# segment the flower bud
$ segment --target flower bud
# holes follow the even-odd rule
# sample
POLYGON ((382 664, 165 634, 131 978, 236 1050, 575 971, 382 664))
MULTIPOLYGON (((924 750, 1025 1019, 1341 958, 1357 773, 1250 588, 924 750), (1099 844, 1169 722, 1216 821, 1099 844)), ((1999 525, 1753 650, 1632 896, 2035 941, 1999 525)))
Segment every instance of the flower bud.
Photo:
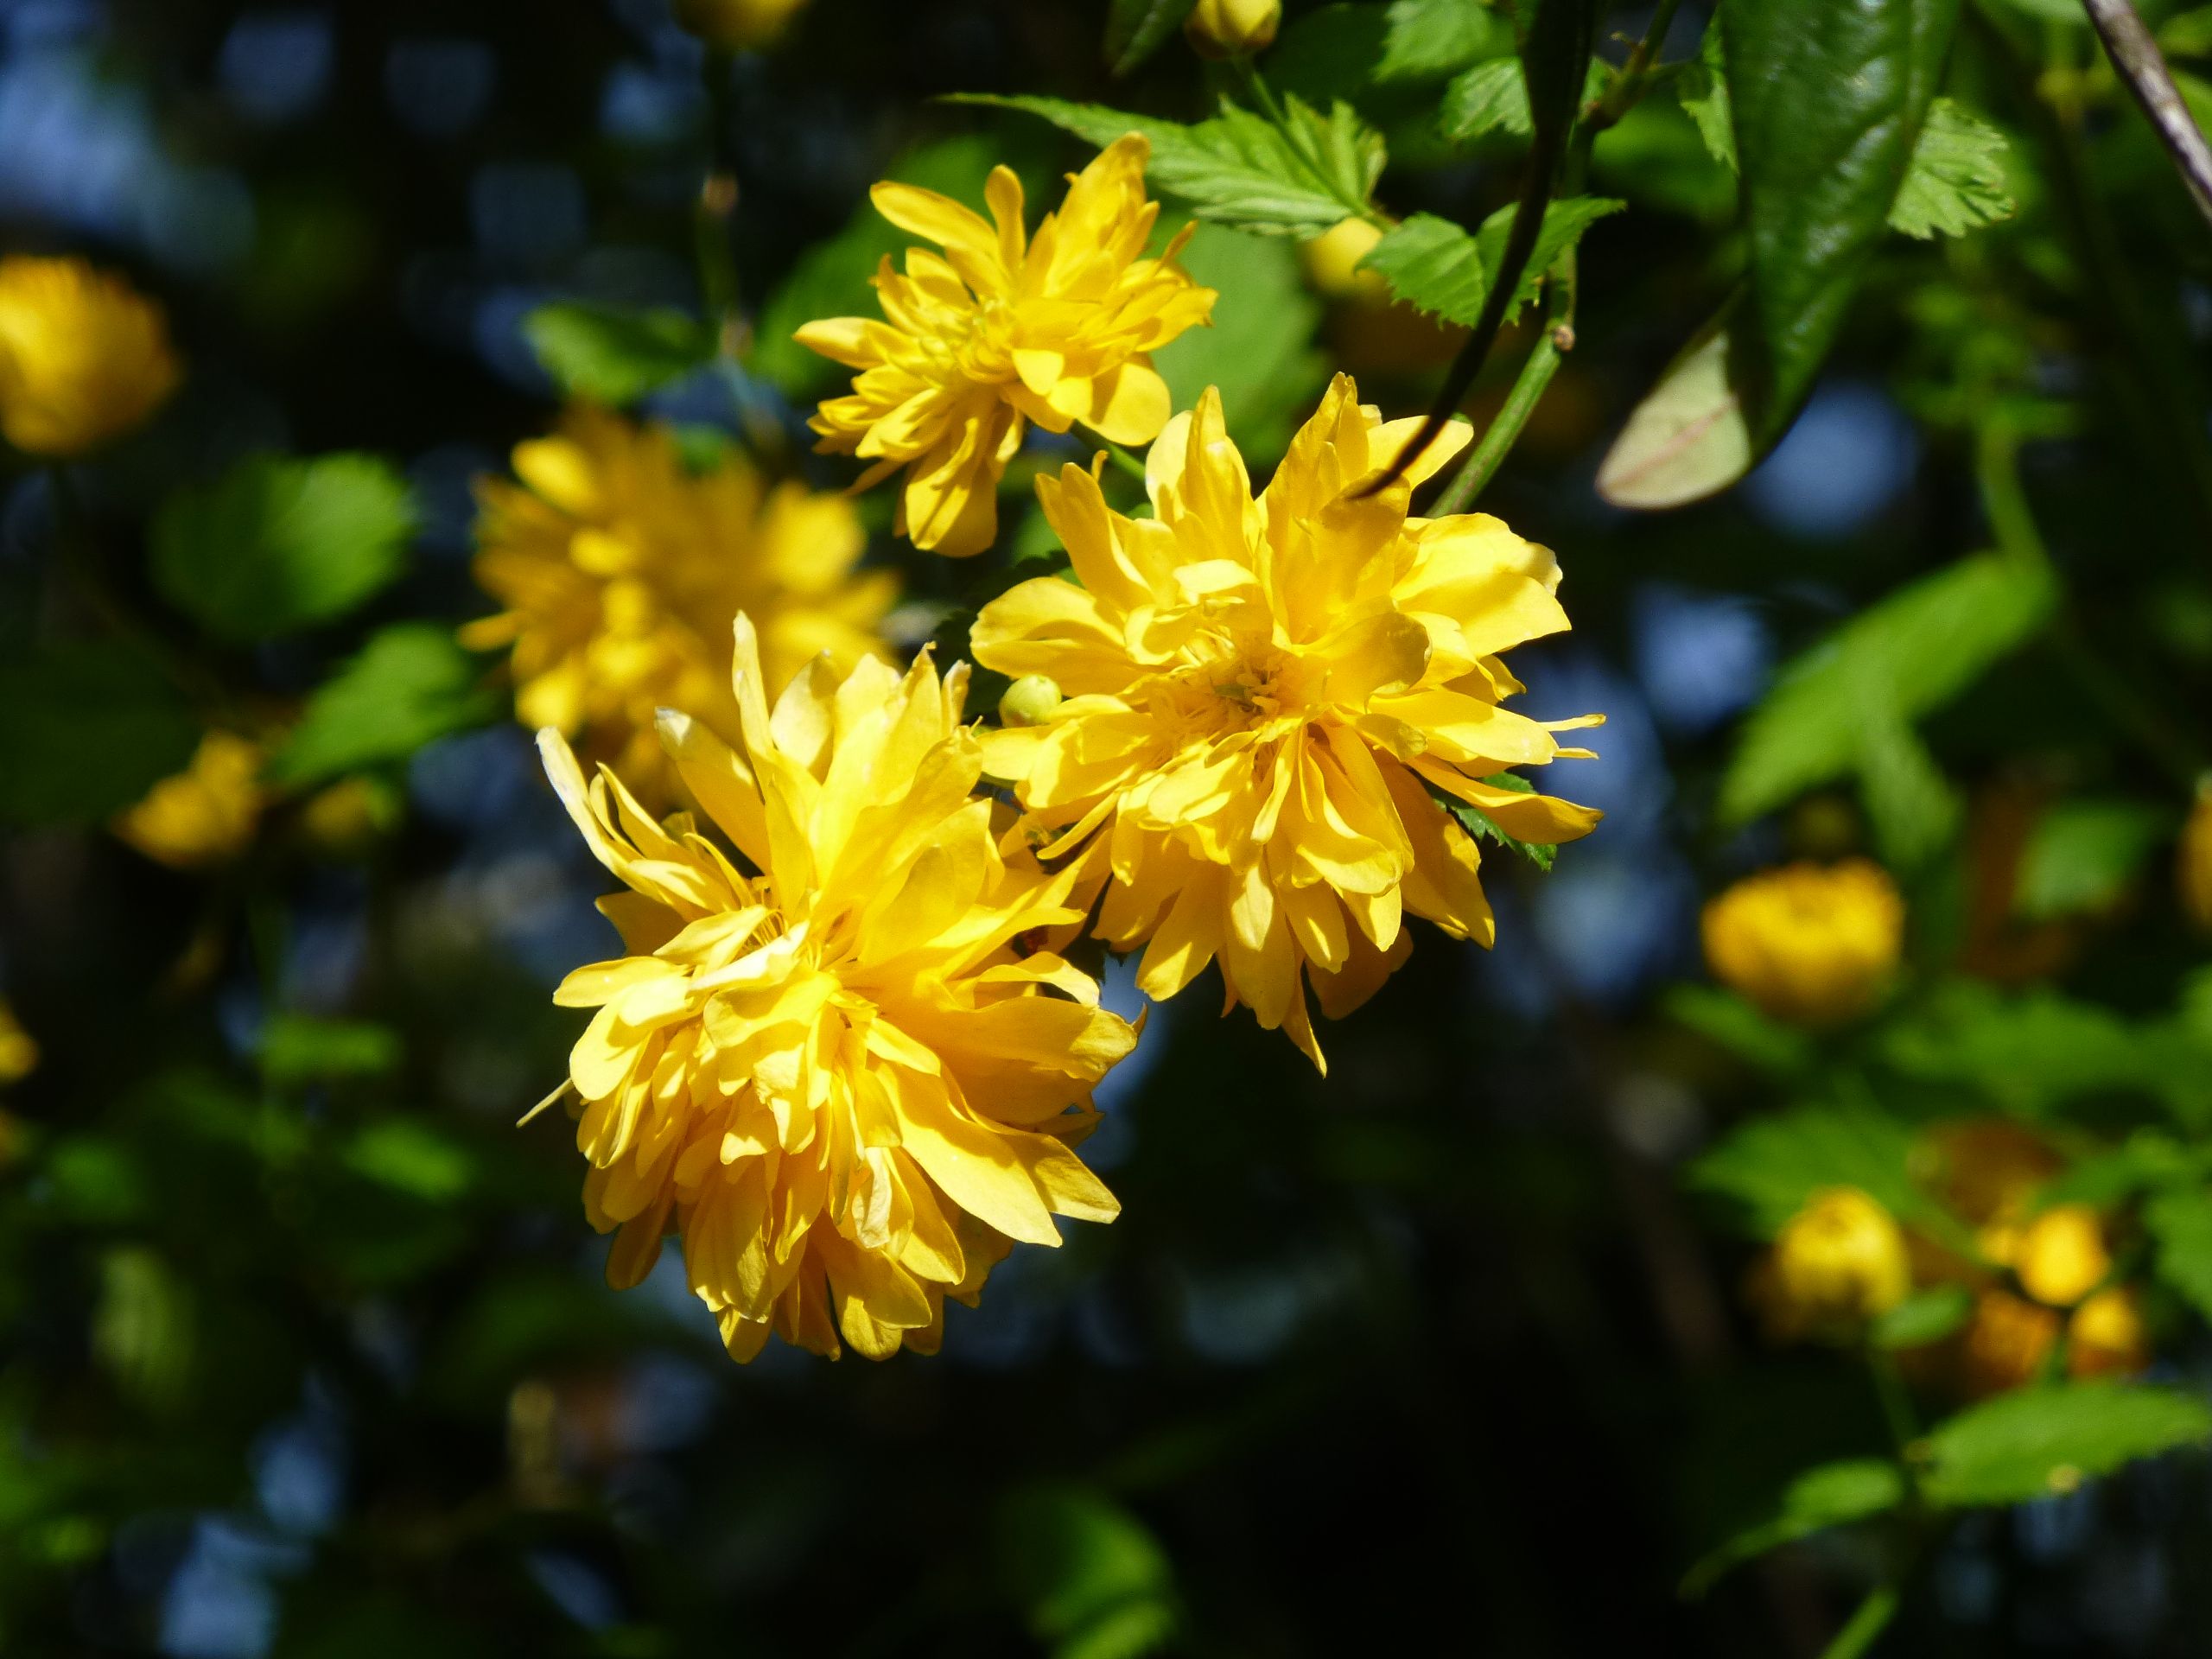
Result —
POLYGON ((1883 1205, 1859 1188, 1838 1187, 1817 1190, 1777 1236, 1762 1288, 1770 1325, 1780 1337, 1808 1336, 1831 1340, 1849 1340, 1869 1321, 1899 1304, 1910 1291, 1911 1275, 1906 1241, 1897 1224, 1883 1205))
POLYGON ((2212 932, 2212 778, 2199 783, 2196 802, 2185 823, 2179 842, 2177 866, 2177 883, 2182 907, 2190 921, 2201 931, 2212 932))
POLYGON ((1268 47, 1275 37, 1281 14, 1281 0, 1198 0, 1185 19, 1185 29, 1187 39, 1197 52, 1208 58, 1245 58, 1268 47))
POLYGON ((1065 699, 1056 682, 1046 677, 1030 674, 1014 681, 1002 696, 998 705, 1001 724, 1009 728, 1026 728, 1043 723, 1065 699))
POLYGON ((260 745, 234 733, 213 729, 204 735, 186 770, 158 782, 142 799, 118 816, 113 825, 116 835, 149 858, 176 869, 196 869, 226 863, 236 858, 251 842, 264 802, 258 778, 264 758, 260 745))
POLYGON ((1376 270, 1361 268, 1360 263, 1381 240, 1384 232, 1367 219, 1348 217, 1320 236, 1303 245, 1299 251, 1309 281, 1319 294, 1330 299, 1388 303, 1391 296, 1388 282, 1376 270))
POLYGON ((2067 1307, 2078 1303, 2106 1278, 2113 1263, 2097 1212, 2087 1205, 2068 1204, 2053 1206, 2033 1218, 2022 1231, 2012 1265, 2023 1287, 2037 1300, 2052 1306, 2067 1307))
POLYGON ((119 279, 76 259, 13 257, 0 260, 0 435, 28 454, 67 458, 90 451, 137 427, 173 391, 180 375, 162 309, 119 279))
POLYGON ((1903 942, 1904 902, 1887 873, 1869 861, 1856 858, 1827 867, 1804 862, 1764 872, 1737 883, 1707 906, 1701 922, 1706 957, 1715 976, 1774 1017, 1815 1027, 1843 1023, 1870 1008, 1897 963, 1903 942))
POLYGON ((2114 1287, 2091 1296, 2075 1311, 2069 1323, 2068 1370, 2075 1377, 2134 1374, 2148 1367, 2150 1355, 2148 1337, 2136 1295, 2126 1287, 2114 1287))

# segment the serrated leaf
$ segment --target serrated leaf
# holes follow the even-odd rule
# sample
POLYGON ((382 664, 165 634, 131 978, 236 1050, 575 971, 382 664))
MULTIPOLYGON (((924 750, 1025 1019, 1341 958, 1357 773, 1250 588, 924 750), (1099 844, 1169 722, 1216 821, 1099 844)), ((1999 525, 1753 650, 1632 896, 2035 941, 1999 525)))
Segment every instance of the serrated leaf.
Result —
POLYGON ((489 720, 496 710, 496 699, 481 685, 480 664, 442 627, 429 623, 406 623, 385 629, 310 697, 299 723, 270 766, 271 777, 291 785, 316 782, 365 766, 403 760, 429 741, 489 720))
POLYGON ((1732 1221, 1751 1237, 1771 1238, 1801 1210, 1814 1191, 1828 1186, 1857 1186, 1904 1219, 1929 1214, 1932 1205, 1910 1178, 1910 1135, 1904 1126, 1873 1109, 1836 1106, 1807 1106, 1746 1122, 1694 1161, 1688 1173, 1687 1185, 1722 1201, 1732 1221))
POLYGON ((18 825, 97 823, 136 801, 156 782, 185 767, 200 737, 200 726, 180 699, 176 688, 151 658, 120 642, 56 642, 14 652, 0 661, 0 822, 18 825))
POLYGON ((2012 217, 2018 206, 2006 188, 2005 158, 2009 144, 2003 132, 1950 99, 1939 97, 1931 103, 1887 220, 1892 228, 1922 239, 1939 234, 1954 236, 2012 217))
POLYGON ((1679 101, 1695 125, 1708 153, 1732 173, 1738 170, 1732 112, 1726 80, 1722 35, 1717 22, 1708 22, 1702 36, 1698 60, 1684 68, 1676 84, 1679 101))
POLYGON ((1876 1319, 1869 1331, 1869 1338, 1876 1346, 1891 1351, 1916 1348, 1941 1340, 1963 1325, 1974 1305, 1972 1294, 1963 1285, 1942 1284, 1918 1292, 1876 1319))
POLYGON ((524 332, 541 365, 565 394, 617 407, 625 405, 706 364, 715 353, 715 331, 699 319, 671 308, 641 310, 565 301, 538 307, 524 317, 524 332))
POLYGON ((1522 70, 1518 58, 1508 56, 1478 64, 1454 79, 1446 90, 1439 118, 1440 130, 1448 137, 1459 142, 1471 141, 1495 130, 1526 137, 1533 133, 1533 121, 1522 70))
POLYGON ((153 581, 168 601, 219 639, 244 644, 334 620, 365 602, 401 573, 417 520, 407 485, 387 462, 365 454, 336 454, 314 458, 250 457, 208 486, 176 492, 163 504, 152 526, 150 554, 153 581))
POLYGON ((1232 104, 1209 120, 1188 125, 1043 97, 962 95, 952 101, 1014 109, 1038 116, 1101 147, 1131 131, 1144 134, 1153 148, 1147 175, 1155 189, 1182 200, 1199 219, 1262 234, 1312 238, 1370 210, 1370 197, 1385 161, 1382 140, 1346 103, 1335 103, 1325 116, 1294 97, 1285 99, 1286 129, 1232 104))
POLYGON ((2183 1298, 2202 1317, 2212 1320, 2212 1192, 2199 1185, 2157 1193, 2145 1203, 2141 1212, 2145 1228, 2157 1243, 2156 1271, 2158 1278, 2183 1298))
POLYGON ((1103 55, 1111 74, 1117 78, 1131 73, 1162 46, 1183 23, 1194 5, 1194 0, 1112 0, 1103 41, 1103 55))
MULTIPOLYGON (((1471 327, 1478 318, 1488 294, 1488 274, 1500 264, 1514 209, 1507 207, 1491 215, 1474 235, 1435 215, 1417 214, 1389 231, 1360 264, 1378 271, 1389 282, 1395 298, 1446 321, 1471 327)), ((1504 315, 1507 325, 1539 294, 1543 276, 1561 251, 1578 240, 1592 224, 1625 205, 1611 198, 1577 197, 1550 202, 1514 300, 1504 315)))
POLYGON ((2074 1490, 2082 1480, 2107 1474, 2135 1459, 2204 1441, 2212 1433, 2212 1413, 2202 1401, 2171 1390, 2112 1382, 2049 1384, 2018 1390, 1969 1408, 1936 1427, 1927 1438, 1923 1492, 1932 1503, 1950 1507, 2009 1504, 2074 1490))
MULTIPOLYGON (((1431 798, 1478 842, 1486 842, 1521 856, 1546 874, 1553 869, 1558 849, 1552 845, 1523 842, 1509 834, 1479 808, 1423 782, 1431 798)), ((1502 773, 1482 780, 1486 784, 1522 792, 1535 792, 1532 784, 1512 774, 1502 773)))
POLYGON ((2144 862, 2173 830, 2173 813, 2158 804, 2114 799, 2064 802, 2046 810, 2037 822, 2020 858, 2013 907, 2023 916, 2037 920, 2107 908, 2121 899, 2144 862))
POLYGON ((1512 54, 1512 32, 1505 19, 1478 0, 1395 0, 1389 8, 1382 55, 1372 72, 1376 81, 1410 81, 1442 77, 1485 58, 1512 54))
POLYGON ((1862 687, 1886 686, 1897 717, 1913 722, 1938 709, 2041 628, 2056 600, 2049 572, 1993 553, 1970 556, 1890 594, 1789 664, 1746 725, 1722 785, 1718 810, 1725 823, 1740 823, 1853 769, 1861 757, 1862 687))
POLYGON ((1829 1529, 1890 1512, 1904 1502, 1909 1489, 1904 1473, 1894 1462, 1879 1459, 1856 1459, 1821 1465, 1796 1477, 1781 1494, 1770 1516, 1738 1533, 1694 1566, 1682 1581, 1683 1596, 1699 1598, 1731 1568, 1781 1546, 1829 1529))

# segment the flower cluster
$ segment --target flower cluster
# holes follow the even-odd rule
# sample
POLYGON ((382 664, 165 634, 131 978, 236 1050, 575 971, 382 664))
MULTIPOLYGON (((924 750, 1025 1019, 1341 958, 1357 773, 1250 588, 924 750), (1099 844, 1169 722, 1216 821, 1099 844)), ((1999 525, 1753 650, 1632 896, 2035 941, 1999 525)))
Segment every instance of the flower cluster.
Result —
POLYGON ((463 642, 481 648, 511 647, 518 717, 581 741, 590 757, 614 761, 645 797, 658 804, 674 799, 672 775, 662 760, 652 725, 658 708, 679 707, 728 737, 734 732, 728 640, 741 610, 753 618, 769 681, 779 690, 811 658, 825 652, 842 667, 883 649, 874 631, 897 594, 890 572, 855 572, 867 540, 850 502, 788 482, 771 486, 748 462, 727 452, 702 473, 687 469, 669 431, 582 406, 570 411, 557 435, 518 444, 512 457, 518 484, 489 480, 481 486, 476 579, 506 608, 464 629, 463 642))
POLYGON ((601 905, 623 935, 625 955, 570 974, 556 1000, 597 1010, 570 1060, 589 1218, 617 1234, 607 1273, 618 1287, 639 1281, 671 1226, 683 1235, 690 1286, 715 1313, 732 1355, 748 1359, 770 1334, 831 1356, 845 1343, 869 1357, 937 1346, 946 1295, 971 1300, 1012 1240, 1057 1245, 1054 1217, 1110 1220, 1117 1204, 1070 1149, 1093 1122, 1089 1090, 1135 1041, 1130 1027, 1097 1007, 1096 984, 1062 957, 1023 943, 1081 918, 1067 903, 1072 874, 1046 873, 1023 852, 1001 854, 993 804, 972 794, 982 768, 978 741, 962 723, 965 668, 938 677, 925 653, 904 677, 870 658, 842 677, 819 660, 769 709, 754 632, 740 619, 734 658, 735 744, 680 714, 664 717, 660 736, 690 796, 753 876, 683 816, 658 824, 609 772, 588 783, 559 733, 540 734, 549 774, 594 853, 629 889, 601 905))
POLYGON ((955 556, 980 553, 997 533, 997 486, 1030 421, 1053 433, 1079 423, 1113 443, 1147 442, 1171 415, 1169 391, 1147 354, 1208 318, 1217 295, 1194 283, 1173 263, 1189 232, 1179 232, 1159 258, 1141 257, 1159 210, 1143 194, 1147 141, 1134 133, 1108 147, 1071 181, 1062 207, 1027 234, 1020 180, 1004 166, 993 171, 985 192, 992 221, 940 194, 910 186, 881 182, 872 193, 877 208, 897 226, 940 245, 944 254, 909 249, 903 276, 887 259, 874 280, 885 319, 840 318, 810 322, 797 334, 802 344, 859 372, 850 395, 823 404, 812 422, 824 451, 852 453, 872 463, 861 488, 906 469, 897 528, 918 547, 955 556))

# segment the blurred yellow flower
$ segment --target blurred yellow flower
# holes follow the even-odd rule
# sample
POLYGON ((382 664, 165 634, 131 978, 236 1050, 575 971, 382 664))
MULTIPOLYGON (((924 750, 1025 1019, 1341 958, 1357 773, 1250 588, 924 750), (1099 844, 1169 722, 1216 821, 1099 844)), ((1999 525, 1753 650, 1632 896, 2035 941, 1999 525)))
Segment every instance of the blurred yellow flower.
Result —
POLYGON ((872 194, 878 210, 896 226, 941 245, 944 255, 910 248, 903 276, 886 259, 874 281, 886 319, 842 318, 810 321, 796 333, 800 343, 859 372, 850 395, 823 403, 811 423, 825 452, 851 453, 874 463, 855 487, 867 487, 906 467, 897 528, 918 547, 956 556, 981 552, 996 536, 996 486, 1030 420, 1055 433, 1079 422, 1116 444, 1149 442, 1171 414, 1170 393, 1147 354, 1208 318, 1216 294, 1196 284, 1173 262, 1190 232, 1178 232, 1158 259, 1141 257, 1159 211, 1143 193, 1147 142, 1134 133, 1105 148, 1071 182, 1060 208, 1026 238, 1022 187, 1008 168, 995 168, 985 189, 995 225, 951 199, 908 185, 879 182, 872 194))
POLYGON ((0 434, 19 451, 61 459, 88 452, 137 427, 172 392, 181 375, 159 305, 137 295, 122 278, 96 270, 80 259, 17 256, 0 258, 0 434))
POLYGON ((404 806, 396 791, 381 779, 355 774, 327 785, 308 798, 299 810, 299 827, 308 845, 323 856, 349 860, 365 855, 380 837, 397 825, 404 806))
POLYGON ((2105 1280, 2113 1265, 2101 1221, 2094 1209, 2083 1204, 2063 1204, 2044 1211, 2027 1224, 2020 1234, 2012 1264, 2023 1287, 2037 1300, 2053 1306, 2068 1307, 2080 1302, 2105 1280))
POLYGON ((518 444, 512 457, 519 483, 486 480, 480 487, 478 582, 507 608, 464 627, 461 639, 477 649, 512 646, 518 718, 531 727, 551 727, 580 743, 588 757, 617 764, 642 798, 658 807, 673 800, 673 778, 652 728, 658 708, 681 708, 728 738, 735 734, 736 707, 729 690, 730 630, 741 609, 755 618, 770 688, 779 691, 812 657, 827 651, 841 668, 883 648, 874 632, 897 595, 896 578, 887 572, 855 573, 866 537, 850 501, 788 482, 772 487, 734 452, 702 474, 687 472, 668 431, 587 407, 569 410, 557 435, 518 444))
POLYGON ((1382 240, 1383 231, 1368 219, 1349 217, 1320 236, 1303 245, 1299 251, 1309 281, 1319 293, 1328 298, 1389 304, 1392 294, 1387 280, 1376 270, 1361 268, 1360 262, 1382 240))
POLYGON ((664 715, 661 733, 692 797, 758 875, 748 878, 680 814, 663 828, 605 770, 590 785, 557 732, 540 734, 549 775, 594 854, 631 889, 601 902, 623 935, 626 955, 570 974, 555 1000, 599 1009, 570 1058, 588 1217, 601 1231, 618 1229, 607 1274, 620 1287, 644 1277, 671 1224, 682 1233, 690 1286, 715 1313, 732 1355, 750 1359, 771 1331, 832 1357, 843 1341, 870 1357, 938 1346, 945 1295, 972 1300, 1012 1239, 1056 1246, 1055 1216, 1110 1221, 1119 1205, 1069 1148, 1096 1122, 1089 1092, 1135 1040, 1130 1027, 1098 1007, 1096 982, 1056 955, 1020 949, 1039 931, 1075 925, 1069 872, 1049 876, 1026 854, 1001 856, 993 803, 971 796, 982 767, 976 734, 961 724, 967 671, 958 664, 940 681, 925 654, 905 677, 871 658, 842 677, 819 659, 768 709, 752 625, 736 623, 737 747, 681 714, 664 715))
POLYGON ((676 15, 679 26, 710 44, 733 49, 753 49, 771 43, 806 5, 809 0, 677 0, 676 15))
POLYGON ((2150 1358, 2149 1339, 2137 1296, 2128 1288, 2115 1287, 2092 1295, 2075 1310, 2068 1323, 2068 1369, 2076 1377, 2138 1373, 2147 1367, 2150 1358))
POLYGON ((186 770, 158 782, 141 800, 117 817, 111 827, 118 836, 149 858, 178 869, 204 868, 233 861, 251 844, 267 797, 259 779, 265 755, 260 745, 235 733, 212 729, 204 735, 186 770))
POLYGON ((1754 1287, 1770 1330, 1778 1337, 1849 1340, 1866 1324, 1903 1301, 1911 1289, 1911 1270, 1905 1235, 1885 1207, 1857 1187, 1834 1187, 1815 1191, 1777 1236, 1754 1287))
POLYGON ((1566 627, 1554 557, 1489 516, 1408 517, 1408 492, 1466 442, 1458 425, 1388 491, 1363 493, 1419 423, 1383 423, 1340 375, 1256 501, 1214 390, 1167 425, 1147 462, 1154 518, 1135 521, 1109 509, 1094 474, 1071 465, 1037 486, 1046 515, 1066 547, 1077 580, 1032 579, 984 607, 970 634, 976 660, 1011 677, 1045 676, 1067 696, 1030 724, 985 734, 986 771, 1014 784, 1050 859, 1075 851, 1108 889, 1096 929, 1117 950, 1150 941, 1137 982, 1151 998, 1173 996, 1218 955, 1230 995, 1322 1064, 1305 1000, 1306 977, 1332 1018, 1361 1004, 1411 950, 1402 912, 1427 917, 1456 938, 1494 939, 1476 841, 1437 800, 1456 797, 1522 841, 1552 844, 1587 833, 1599 814, 1497 779, 1505 768, 1586 753, 1559 747, 1552 733, 1597 717, 1545 726, 1499 706, 1521 687, 1496 653, 1566 627))
POLYGON ((1707 963, 1717 978, 1776 1018, 1817 1027, 1843 1022, 1869 1009, 1901 955, 1904 902, 1887 873, 1869 861, 1853 858, 1827 868, 1807 861, 1764 872, 1737 883, 1707 905, 1701 923, 1707 963))
POLYGON ((2061 1314, 2005 1291, 1991 1288, 1979 1294, 1961 1343, 1959 1385, 1969 1398, 1980 1398, 2034 1382, 2041 1373, 2064 1324, 2061 1314))
POLYGON ((2212 779, 2200 784, 2196 800, 2184 824, 2179 843, 2177 868, 2177 883, 2183 908, 2189 919, 2200 930, 2212 932, 2212 779))
POLYGON ((0 1001, 0 1085, 17 1082, 36 1069, 41 1052, 35 1040, 22 1028, 8 1003, 0 1001))
POLYGON ((1210 58, 1243 57, 1263 49, 1274 41, 1281 18, 1281 0, 1197 0, 1184 22, 1186 36, 1197 52, 1210 58))

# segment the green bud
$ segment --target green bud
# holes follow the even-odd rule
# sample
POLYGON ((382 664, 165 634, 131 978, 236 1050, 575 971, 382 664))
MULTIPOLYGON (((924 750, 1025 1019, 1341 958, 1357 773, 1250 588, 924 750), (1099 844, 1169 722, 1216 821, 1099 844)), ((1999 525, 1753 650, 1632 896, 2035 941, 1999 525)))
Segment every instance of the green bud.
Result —
POLYGON ((1056 682, 1044 676, 1031 674, 1014 681, 1001 698, 998 707, 1001 725, 1009 728, 1026 728, 1043 723, 1064 699, 1056 682))

